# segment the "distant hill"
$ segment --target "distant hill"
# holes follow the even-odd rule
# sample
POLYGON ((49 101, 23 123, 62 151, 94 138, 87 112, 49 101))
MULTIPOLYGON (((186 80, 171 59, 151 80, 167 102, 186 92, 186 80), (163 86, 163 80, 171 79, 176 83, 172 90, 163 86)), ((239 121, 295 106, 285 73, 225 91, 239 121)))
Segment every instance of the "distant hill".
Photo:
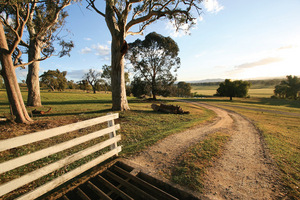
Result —
POLYGON ((205 83, 218 82, 222 82, 226 79, 203 79, 205 80, 201 80, 189 81, 185 81, 188 83, 192 83, 190 84, 197 83, 205 83))
MULTIPOLYGON (((278 78, 271 78, 265 79, 245 80, 248 81, 251 83, 251 88, 258 88, 256 89, 262 88, 266 88, 275 87, 275 85, 277 85, 283 80, 285 80, 285 78, 281 78, 282 77, 278 78)), ((219 85, 222 81, 223 83, 225 79, 204 79, 206 80, 192 81, 186 81, 192 85, 197 86, 210 86, 219 85)))

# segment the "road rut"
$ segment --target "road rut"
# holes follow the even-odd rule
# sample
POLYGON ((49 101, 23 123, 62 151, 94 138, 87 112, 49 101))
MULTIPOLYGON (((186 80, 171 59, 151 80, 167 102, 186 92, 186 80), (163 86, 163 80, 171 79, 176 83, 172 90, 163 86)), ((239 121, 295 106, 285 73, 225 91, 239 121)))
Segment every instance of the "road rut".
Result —
POLYGON ((204 139, 206 135, 219 131, 230 133, 230 140, 226 145, 223 154, 208 171, 206 175, 205 182, 204 193, 195 195, 207 199, 272 199, 276 196, 273 191, 275 187, 273 170, 269 160, 266 156, 260 136, 259 132, 251 122, 237 113, 229 112, 223 109, 206 104, 200 103, 192 103, 206 108, 212 110, 217 114, 217 118, 212 122, 208 124, 203 124, 195 128, 171 135, 144 151, 133 157, 129 158, 129 161, 134 163, 147 170, 150 175, 158 176, 162 173, 170 174, 170 169, 175 163, 176 158, 190 146, 204 139))

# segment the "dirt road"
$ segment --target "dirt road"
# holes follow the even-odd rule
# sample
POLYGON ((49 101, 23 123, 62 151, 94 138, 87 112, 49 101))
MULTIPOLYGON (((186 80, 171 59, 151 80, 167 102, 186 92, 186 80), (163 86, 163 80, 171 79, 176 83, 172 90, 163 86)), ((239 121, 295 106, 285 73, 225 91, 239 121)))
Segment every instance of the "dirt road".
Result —
POLYGON ((211 123, 203 124, 196 128, 172 135, 166 138, 155 145, 142 152, 138 155, 129 159, 132 162, 147 170, 149 174, 157 176, 162 172, 168 174, 171 166, 173 166, 176 158, 190 146, 203 139, 207 135, 219 131, 226 132, 231 135, 231 139, 226 145, 224 153, 220 159, 214 163, 214 167, 210 168, 206 177, 204 193, 196 195, 208 199, 273 199, 275 195, 273 191, 275 187, 275 180, 271 164, 265 153, 259 132, 255 128, 248 120, 235 113, 229 113, 228 111, 209 105, 201 103, 194 103, 214 111, 218 117, 211 123))

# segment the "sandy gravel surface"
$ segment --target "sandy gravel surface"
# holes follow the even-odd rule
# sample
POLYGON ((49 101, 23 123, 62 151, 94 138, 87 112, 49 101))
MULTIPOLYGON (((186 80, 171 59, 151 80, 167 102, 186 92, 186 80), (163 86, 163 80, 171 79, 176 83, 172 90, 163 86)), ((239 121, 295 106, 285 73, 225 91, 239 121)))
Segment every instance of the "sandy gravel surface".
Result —
POLYGON ((170 168, 174 165, 176 157, 186 150, 190 146, 203 139, 207 135, 219 131, 230 133, 231 138, 225 147, 225 150, 221 158, 215 162, 213 167, 208 171, 205 183, 204 193, 195 195, 205 199, 274 199, 277 188, 275 181, 276 178, 273 170, 273 166, 265 153, 259 133, 251 122, 238 114, 234 113, 209 105, 201 103, 194 103, 214 111, 218 116, 213 122, 200 125, 195 128, 169 136, 136 156, 127 159, 131 162, 139 166, 151 175, 158 177, 162 172, 169 174, 170 168))

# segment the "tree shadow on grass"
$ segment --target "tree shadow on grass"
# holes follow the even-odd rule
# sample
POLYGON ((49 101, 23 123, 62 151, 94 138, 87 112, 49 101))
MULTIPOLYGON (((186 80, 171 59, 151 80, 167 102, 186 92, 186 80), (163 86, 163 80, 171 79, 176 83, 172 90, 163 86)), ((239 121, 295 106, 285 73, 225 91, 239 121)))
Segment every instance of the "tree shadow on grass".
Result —
POLYGON ((73 100, 71 101, 46 101, 42 102, 42 105, 62 105, 79 104, 110 104, 113 102, 110 100, 73 100))
POLYGON ((83 115, 96 114, 100 114, 114 112, 110 109, 105 109, 101 110, 93 111, 82 112, 78 112, 62 113, 49 113, 42 115, 33 115, 34 117, 39 118, 47 117, 64 116, 72 116, 70 115, 77 116, 83 115))

